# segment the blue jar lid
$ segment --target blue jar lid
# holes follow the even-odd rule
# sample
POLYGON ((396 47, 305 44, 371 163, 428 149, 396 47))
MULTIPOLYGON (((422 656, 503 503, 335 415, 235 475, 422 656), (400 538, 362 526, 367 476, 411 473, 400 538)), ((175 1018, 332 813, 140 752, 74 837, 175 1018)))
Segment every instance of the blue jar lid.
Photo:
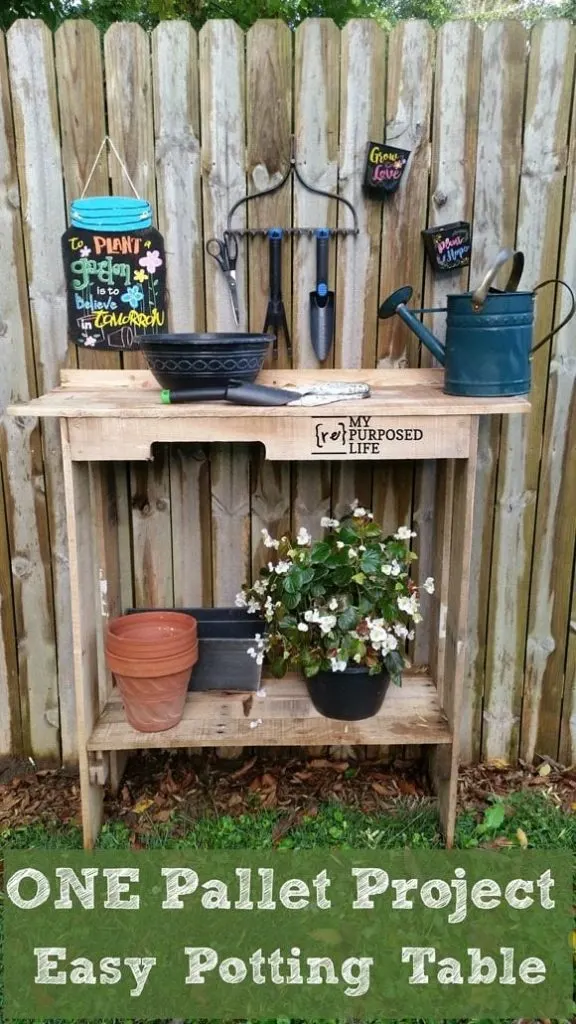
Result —
POLYGON ((145 200, 134 197, 110 196, 95 196, 74 200, 71 204, 71 222, 73 227, 99 230, 126 231, 143 229, 152 226, 152 209, 150 203, 145 200))

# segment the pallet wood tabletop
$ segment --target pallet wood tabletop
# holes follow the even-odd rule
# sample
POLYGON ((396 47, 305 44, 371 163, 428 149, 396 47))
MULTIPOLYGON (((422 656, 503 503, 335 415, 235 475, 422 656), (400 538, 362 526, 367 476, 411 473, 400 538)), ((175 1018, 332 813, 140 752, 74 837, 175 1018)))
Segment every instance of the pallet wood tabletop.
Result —
POLYGON ((463 416, 527 412, 531 408, 528 399, 523 397, 467 398, 447 395, 442 391, 443 371, 434 369, 415 370, 289 370, 263 371, 258 378, 259 383, 281 387, 320 380, 334 380, 368 383, 372 390, 371 398, 341 402, 320 406, 290 407, 251 407, 219 402, 166 405, 161 403, 159 386, 148 371, 67 370, 62 372, 61 385, 39 398, 10 406, 7 412, 12 415, 81 419, 88 418, 141 419, 254 419, 316 418, 333 412, 347 416, 463 416))
POLYGON ((263 684, 265 696, 249 693, 234 693, 221 690, 189 694, 183 718, 178 725, 164 733, 142 733, 132 728, 127 722, 119 695, 113 694, 99 718, 87 744, 87 750, 95 751, 202 746, 258 746, 346 744, 450 744, 452 736, 447 719, 440 707, 436 688, 430 676, 423 674, 405 675, 401 688, 390 684, 381 712, 373 718, 358 722, 342 722, 323 717, 312 706, 303 680, 294 674, 282 680, 264 679, 263 684))

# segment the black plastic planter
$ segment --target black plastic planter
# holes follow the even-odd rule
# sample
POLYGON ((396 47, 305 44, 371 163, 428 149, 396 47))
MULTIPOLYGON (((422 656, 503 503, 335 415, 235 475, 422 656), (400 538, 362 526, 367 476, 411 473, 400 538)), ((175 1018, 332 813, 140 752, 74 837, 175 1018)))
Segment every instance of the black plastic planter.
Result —
POLYGON ((361 666, 348 667, 344 672, 322 671, 310 678, 306 679, 309 695, 316 710, 325 717, 338 720, 355 721, 371 718, 380 710, 390 683, 390 677, 385 668, 379 675, 369 675, 367 669, 361 666))
POLYGON ((383 198, 388 194, 395 192, 398 188, 408 160, 410 152, 388 144, 369 142, 367 148, 364 181, 364 192, 372 198, 383 198))
POLYGON ((449 224, 423 230, 422 235, 426 252, 431 265, 437 272, 447 272, 470 265, 471 249, 471 231, 469 222, 460 221, 449 224))

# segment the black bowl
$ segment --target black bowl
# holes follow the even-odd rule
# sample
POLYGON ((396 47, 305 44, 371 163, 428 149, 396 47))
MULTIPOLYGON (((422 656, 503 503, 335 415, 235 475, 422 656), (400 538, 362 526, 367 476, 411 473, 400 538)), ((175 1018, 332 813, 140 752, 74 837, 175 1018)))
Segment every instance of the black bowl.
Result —
POLYGON ((262 367, 267 350, 273 338, 270 334, 232 333, 207 333, 203 334, 186 334, 144 335, 139 338, 139 347, 144 353, 151 371, 162 388, 173 390, 227 387, 232 379, 248 383, 255 380, 262 367))

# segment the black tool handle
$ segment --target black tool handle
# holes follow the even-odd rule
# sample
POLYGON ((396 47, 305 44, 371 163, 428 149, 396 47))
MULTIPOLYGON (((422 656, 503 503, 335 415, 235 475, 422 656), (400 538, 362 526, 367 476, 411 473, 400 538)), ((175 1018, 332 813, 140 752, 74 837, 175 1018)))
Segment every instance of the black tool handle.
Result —
POLYGON ((269 230, 269 276, 270 298, 273 303, 279 303, 282 295, 282 230, 275 228, 269 230))
POLYGON ((165 390, 161 392, 161 400, 163 404, 170 404, 221 400, 225 400, 227 396, 227 387, 213 388, 172 390, 165 390))
POLYGON ((327 293, 327 288, 329 269, 329 232, 327 228, 317 229, 316 236, 317 279, 317 289, 321 294, 323 290, 318 287, 323 284, 327 293))

